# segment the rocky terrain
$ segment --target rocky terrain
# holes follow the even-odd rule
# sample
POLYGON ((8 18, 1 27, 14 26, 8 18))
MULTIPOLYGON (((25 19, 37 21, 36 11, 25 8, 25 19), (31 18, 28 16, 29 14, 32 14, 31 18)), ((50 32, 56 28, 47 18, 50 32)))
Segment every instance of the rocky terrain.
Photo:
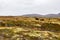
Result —
POLYGON ((60 18, 49 18, 35 17, 29 17, 15 16, 16 17, 10 16, 3 16, 5 17, 1 16, 0 19, 0 40, 60 40, 60 18))

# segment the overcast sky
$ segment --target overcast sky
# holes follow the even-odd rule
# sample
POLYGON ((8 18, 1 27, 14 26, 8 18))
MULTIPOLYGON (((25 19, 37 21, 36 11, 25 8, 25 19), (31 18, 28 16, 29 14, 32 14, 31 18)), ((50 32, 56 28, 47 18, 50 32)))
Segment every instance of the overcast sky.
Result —
POLYGON ((53 14, 51 13, 56 14, 60 12, 60 0, 0 0, 0 15, 17 15, 30 14, 44 14, 42 15, 49 14, 53 14))

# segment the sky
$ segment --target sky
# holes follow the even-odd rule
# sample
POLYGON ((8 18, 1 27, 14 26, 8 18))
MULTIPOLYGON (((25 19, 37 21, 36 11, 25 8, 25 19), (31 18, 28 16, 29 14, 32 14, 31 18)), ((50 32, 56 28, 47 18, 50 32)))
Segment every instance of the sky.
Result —
POLYGON ((0 0, 0 15, 18 15, 31 14, 40 14, 44 15, 49 14, 56 14, 60 13, 60 0, 0 0))

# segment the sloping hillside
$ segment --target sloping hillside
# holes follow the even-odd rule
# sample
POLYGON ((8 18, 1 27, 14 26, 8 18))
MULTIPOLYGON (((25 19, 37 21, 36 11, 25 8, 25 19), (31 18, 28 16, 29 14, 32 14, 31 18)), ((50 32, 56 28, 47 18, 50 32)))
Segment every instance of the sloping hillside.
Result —
POLYGON ((22 17, 18 16, 12 17, 13 16, 8 17, 4 16, 6 17, 0 17, 0 40, 60 40, 60 19, 58 18, 42 18, 38 17, 40 18, 36 17, 22 17))

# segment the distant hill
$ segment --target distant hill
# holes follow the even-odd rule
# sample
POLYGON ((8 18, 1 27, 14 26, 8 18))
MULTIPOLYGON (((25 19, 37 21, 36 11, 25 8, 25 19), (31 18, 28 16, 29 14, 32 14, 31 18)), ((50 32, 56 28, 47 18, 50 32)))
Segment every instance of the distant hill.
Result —
POLYGON ((30 17, 43 17, 43 15, 37 14, 25 14, 27 15, 23 15, 21 16, 30 17))
POLYGON ((60 18, 60 13, 58 14, 51 14, 45 15, 45 17, 49 17, 56 18, 60 18))
POLYGON ((50 18, 48 17, 56 18, 60 18, 60 13, 58 14, 49 14, 45 15, 35 14, 29 14, 23 15, 21 16, 30 17, 46 17, 50 18))

